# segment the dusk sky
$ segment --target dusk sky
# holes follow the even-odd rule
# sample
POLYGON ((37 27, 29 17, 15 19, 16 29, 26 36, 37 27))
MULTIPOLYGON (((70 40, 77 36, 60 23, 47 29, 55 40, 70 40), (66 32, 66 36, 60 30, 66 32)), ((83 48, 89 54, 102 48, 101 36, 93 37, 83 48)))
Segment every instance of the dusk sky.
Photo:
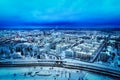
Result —
POLYGON ((0 25, 17 25, 26 24, 31 24, 36 23, 34 24, 53 23, 51 24, 58 23, 68 23, 87 24, 118 24, 116 25, 120 24, 120 0, 0 0, 0 25))

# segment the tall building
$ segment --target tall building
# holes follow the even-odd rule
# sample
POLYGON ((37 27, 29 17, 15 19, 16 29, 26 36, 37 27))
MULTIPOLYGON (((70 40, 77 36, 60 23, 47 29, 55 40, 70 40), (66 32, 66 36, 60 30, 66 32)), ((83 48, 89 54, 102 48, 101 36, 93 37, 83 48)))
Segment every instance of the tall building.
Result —
POLYGON ((62 46, 58 44, 57 46, 56 44, 56 52, 57 54, 61 54, 62 52, 62 46))

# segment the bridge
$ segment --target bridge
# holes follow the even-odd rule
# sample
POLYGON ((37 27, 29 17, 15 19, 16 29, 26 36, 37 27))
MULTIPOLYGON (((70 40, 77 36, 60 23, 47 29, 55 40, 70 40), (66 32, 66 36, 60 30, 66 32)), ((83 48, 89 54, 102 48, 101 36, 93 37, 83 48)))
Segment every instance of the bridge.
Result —
POLYGON ((97 73, 109 76, 116 77, 120 79, 120 69, 116 69, 111 67, 106 66, 93 63, 81 62, 70 62, 62 60, 36 60, 32 61, 28 60, 24 61, 25 60, 13 60, 15 61, 11 60, 13 61, 7 60, 6 61, 4 60, 2 61, 0 61, 0 67, 21 67, 36 66, 46 66, 55 67, 59 67, 71 69, 75 69, 88 71, 97 73))

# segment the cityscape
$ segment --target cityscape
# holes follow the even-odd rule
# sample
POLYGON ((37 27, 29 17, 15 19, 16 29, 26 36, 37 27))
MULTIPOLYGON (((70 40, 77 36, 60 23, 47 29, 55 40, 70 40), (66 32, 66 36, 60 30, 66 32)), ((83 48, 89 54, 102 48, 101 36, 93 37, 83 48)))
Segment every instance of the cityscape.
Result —
POLYGON ((120 0, 0 0, 0 80, 120 80, 120 0))
POLYGON ((1 30, 0 33, 0 68, 1 66, 0 73, 4 72, 6 74, 0 74, 1 80, 14 80, 12 79, 17 80, 21 79, 26 80, 26 79, 33 80, 63 80, 96 80, 94 79, 101 80, 119 80, 120 78, 120 31, 108 30, 110 31, 100 30, 81 30, 83 29, 76 30, 72 29, 72 30, 53 29, 47 30, 37 29, 35 30, 1 30), (6 78, 1 79, 6 75, 10 75, 5 79, 6 78), (3 71, 7 69, 7 72, 3 71), (16 68, 18 69, 13 69, 16 68))

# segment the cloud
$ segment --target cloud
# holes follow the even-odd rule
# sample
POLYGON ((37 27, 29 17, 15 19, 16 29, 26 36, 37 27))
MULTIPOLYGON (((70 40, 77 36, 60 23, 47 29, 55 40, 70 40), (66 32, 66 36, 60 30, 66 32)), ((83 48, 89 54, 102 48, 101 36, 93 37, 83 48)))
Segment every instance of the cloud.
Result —
POLYGON ((120 17, 120 1, 118 0, 0 0, 0 16, 1 20, 8 20, 6 21, 12 20, 31 22, 37 22, 54 21, 81 21, 85 22, 86 21, 88 22, 89 20, 94 22, 94 20, 97 20, 97 22, 103 22, 100 20, 108 21, 106 22, 113 20, 111 19, 118 20, 120 17))

